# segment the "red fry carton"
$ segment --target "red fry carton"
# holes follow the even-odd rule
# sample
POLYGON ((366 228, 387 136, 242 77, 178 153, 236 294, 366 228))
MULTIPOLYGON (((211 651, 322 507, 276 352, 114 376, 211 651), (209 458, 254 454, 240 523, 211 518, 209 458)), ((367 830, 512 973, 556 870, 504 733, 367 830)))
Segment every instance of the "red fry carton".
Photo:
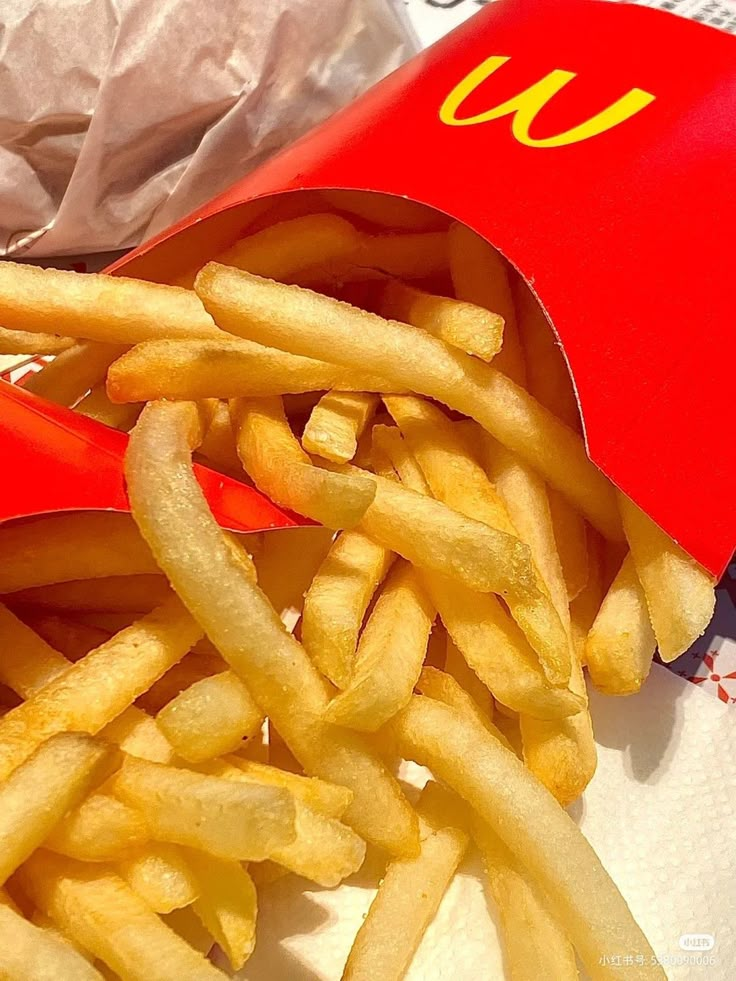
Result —
MULTIPOLYGON (((381 192, 421 202, 473 228, 506 256, 539 296, 565 353, 578 397, 590 459, 712 574, 721 574, 736 546, 736 510, 732 502, 736 457, 731 429, 731 386, 736 357, 731 297, 733 255, 727 239, 736 223, 736 200, 728 180, 736 164, 736 39, 711 28, 649 8, 590 0, 499 0, 196 213, 116 263, 108 272, 165 280, 231 244, 247 226, 257 200, 277 193, 338 188, 381 192)), ((120 464, 126 438, 2 385, 0 459, 19 476, 0 487, 0 519, 74 507, 126 507, 120 464), (49 468, 64 477, 50 481, 49 468)), ((248 489, 235 492, 227 479, 203 476, 212 504, 227 527, 264 528, 293 521, 248 489)))

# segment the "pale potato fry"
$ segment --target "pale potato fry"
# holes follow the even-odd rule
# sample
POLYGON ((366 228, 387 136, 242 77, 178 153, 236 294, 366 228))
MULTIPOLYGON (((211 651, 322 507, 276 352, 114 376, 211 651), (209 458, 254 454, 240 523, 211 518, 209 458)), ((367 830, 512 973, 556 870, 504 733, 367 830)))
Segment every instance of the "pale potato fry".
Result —
POLYGON ((378 401, 377 394, 362 392, 344 392, 333 390, 324 395, 313 409, 305 427, 302 439, 302 446, 308 452, 338 463, 343 463, 352 460, 356 453, 359 439, 375 411, 378 401))
POLYGON ((0 355, 55 355, 73 346, 75 342, 74 338, 60 336, 56 334, 34 333, 23 330, 11 330, 0 326, 0 355))
POLYGON ((523 864, 509 849, 489 824, 474 815, 471 820, 472 835, 482 855, 488 884, 501 921, 505 962, 510 981, 527 981, 538 978, 552 978, 556 981, 577 981, 578 974, 574 950, 560 925, 552 914, 547 900, 523 864))
POLYGON ((428 808, 425 803, 429 795, 429 784, 420 797, 417 807, 420 820, 420 852, 415 858, 397 859, 389 864, 374 899, 353 943, 342 977, 347 981, 398 981, 403 978, 425 931, 435 915, 442 899, 464 855, 469 838, 463 829, 454 825, 449 815, 442 821, 436 813, 438 808, 428 808))
POLYGON ((182 657, 203 633, 175 596, 169 602, 114 637, 70 668, 0 720, 0 780, 4 779, 43 742, 59 731, 78 731, 95 734, 122 712, 168 668, 182 657))
POLYGON ((359 474, 353 475, 334 474, 315 467, 294 436, 284 412, 282 400, 277 396, 267 399, 240 399, 232 401, 231 406, 238 453, 244 468, 258 488, 279 504, 335 529, 351 527, 358 523, 373 499, 375 490, 372 480, 359 474))
POLYGON ((339 533, 305 596, 301 633, 304 646, 311 659, 321 672, 341 690, 349 684, 362 621, 373 594, 385 577, 394 559, 394 553, 359 531, 354 530, 339 533))
POLYGON ((79 413, 111 427, 123 431, 128 431, 135 422, 143 406, 137 403, 121 404, 114 404, 107 395, 105 380, 97 383, 86 396, 76 404, 75 411, 79 413))
POLYGON ((372 433, 371 464, 376 473, 388 479, 398 479, 401 484, 411 490, 429 497, 433 496, 421 467, 411 452, 398 427, 378 424, 373 426, 372 433))
POLYGON ((70 945, 88 962, 92 964, 100 971, 101 967, 99 963, 94 964, 95 959, 93 954, 81 947, 81 945, 70 940, 53 920, 36 907, 28 920, 34 925, 54 935, 66 944, 70 945))
POLYGON ((194 763, 230 752, 237 748, 243 739, 253 736, 261 729, 264 717, 244 684, 233 671, 225 671, 196 682, 162 708, 156 719, 161 731, 182 759, 194 763))
POLYGON ((333 538, 333 530, 317 527, 280 529, 271 531, 265 536, 263 548, 255 560, 259 586, 267 596, 274 608, 283 618, 285 613, 301 614, 305 601, 305 595, 331 546, 333 538))
POLYGON ((294 355, 223 333, 223 340, 183 342, 162 340, 138 344, 111 365, 107 375, 107 393, 113 403, 149 401, 162 398, 184 400, 223 399, 309 393, 333 388, 346 391, 394 391, 397 386, 375 375, 324 361, 294 355))
POLYGON ((165 578, 161 575, 145 574, 141 575, 123 575, 62 582, 33 587, 12 593, 12 602, 36 608, 78 612, 113 612, 147 613, 171 596, 171 591, 165 578))
POLYGON ((638 577, 633 557, 629 554, 605 597, 588 636, 585 649, 589 674, 596 688, 608 694, 624 695, 638 691, 648 675, 656 646, 656 640, 649 618, 645 595, 638 577))
POLYGON ((74 272, 3 262, 0 266, 0 320, 7 328, 46 333, 61 332, 68 336, 121 344, 129 344, 155 337, 217 337, 217 329, 192 291, 118 276, 74 272))
POLYGON ((295 806, 292 794, 280 787, 241 783, 126 756, 123 765, 111 782, 111 790, 118 799, 144 812, 153 839, 200 849, 221 858, 258 861, 272 856, 275 850, 294 839, 295 806))
POLYGON ((110 748, 86 735, 78 733, 62 733, 52 737, 40 747, 0 785, 0 885, 4 884, 9 877, 46 838, 65 813, 82 799, 94 785, 105 778, 113 762, 110 748))
POLYGON ((127 754, 159 763, 171 763, 175 756, 174 750, 153 718, 136 706, 130 706, 105 727, 99 734, 101 738, 118 746, 127 754))
POLYGON ((586 523, 584 519, 560 493, 548 486, 547 494, 557 549, 567 587, 569 601, 574 600, 585 587, 588 577, 588 561, 586 523))
POLYGON ((125 465, 133 513, 178 593, 207 630, 207 634, 234 670, 241 676, 263 711, 269 716, 307 773, 350 788, 355 796, 344 818, 363 837, 395 853, 411 853, 416 847, 416 816, 380 758, 358 734, 327 725, 321 717, 329 701, 328 689, 299 643, 287 633, 267 599, 249 577, 241 564, 235 563, 220 529, 211 515, 191 468, 191 449, 199 439, 197 408, 190 403, 157 403, 146 407, 132 435, 125 465))
MULTIPOLYGON (((390 724, 404 756, 430 767, 435 776, 468 802, 481 819, 485 820, 520 860, 547 895, 563 930, 567 933, 588 972, 601 978, 601 957, 614 949, 644 957, 644 964, 628 968, 628 979, 666 978, 649 943, 633 919, 628 906, 576 824, 532 774, 479 723, 445 704, 417 695, 390 724)), ((613 977, 616 969, 607 972, 613 977)))
POLYGON ((491 361, 501 349, 503 341, 504 322, 501 316, 475 304, 426 293, 395 280, 387 283, 380 295, 379 312, 386 318, 407 323, 424 330, 448 344, 485 361, 491 361))
POLYGON ((121 878, 106 869, 89 866, 40 850, 35 853, 22 869, 21 880, 37 906, 50 916, 73 939, 98 957, 125 981, 221 981, 226 976, 162 922, 159 918, 127 885, 121 878))
POLYGON ((374 192, 341 190, 326 190, 321 192, 321 197, 337 210, 343 211, 380 226, 411 231, 423 231, 434 230, 446 224, 446 219, 431 208, 402 197, 374 192))
POLYGON ((360 247, 362 235, 345 219, 333 214, 311 214, 274 224, 240 240, 216 258, 218 262, 243 269, 255 274, 278 280, 289 280, 302 269, 351 256, 360 247))
POLYGON ((160 571, 129 515, 110 513, 71 513, 55 515, 3 526, 0 530, 0 595, 31 587, 64 581, 132 574, 156 573, 160 571))
POLYGON ((23 698, 27 698, 65 672, 70 666, 70 662, 33 630, 19 619, 4 605, 0 604, 0 649, 3 653, 0 657, 0 681, 15 691, 23 698))
POLYGON ((494 701, 490 691, 468 664, 449 634, 445 633, 445 658, 443 663, 439 666, 452 677, 471 697, 486 717, 493 720, 494 712, 494 701))
POLYGON ((643 588, 660 655, 663 661, 669 662, 688 649, 705 630, 712 617, 715 605, 715 579, 694 560, 628 498, 619 493, 618 499, 625 530, 638 577, 643 588))
POLYGON ((106 372, 110 364, 125 351, 124 347, 88 341, 82 341, 62 352, 40 370, 30 376, 23 386, 26 390, 64 406, 72 407, 92 388, 104 380, 106 372))
POLYGON ((622 533, 613 488, 587 457, 582 439, 500 372, 422 332, 300 288, 273 283, 234 269, 210 263, 200 273, 194 286, 222 329, 310 357, 329 356, 333 362, 382 374, 398 389, 409 389, 438 400, 475 419, 506 446, 516 452, 542 473, 546 480, 562 491, 608 538, 621 541, 622 533))
POLYGON ((193 651, 173 666, 145 692, 136 700, 137 707, 152 715, 156 715, 167 705, 190 687, 200 681, 224 670, 226 665, 218 655, 197 654, 193 651))
MULTIPOLYGON (((188 857, 177 846, 160 842, 151 842, 118 863, 117 871, 135 893, 143 899, 156 913, 165 914, 194 903, 200 894, 199 878, 193 869, 188 857)), ((211 856, 202 856, 206 862, 215 861, 211 856)))
POLYGON ((91 795, 68 813, 45 840, 44 846, 54 852, 86 862, 107 862, 120 860, 148 842, 150 835, 144 816, 140 810, 131 807, 106 793, 100 792, 91 795))
POLYGON ((256 939, 257 896, 254 883, 248 872, 239 862, 218 859, 190 849, 186 854, 197 881, 198 896, 193 905, 193 911, 209 933, 219 945, 228 959, 233 970, 240 971, 255 948, 256 939))
POLYGON ((348 687, 332 700, 325 714, 328 722, 374 733, 408 702, 421 671, 432 626, 436 613, 425 593, 414 569, 407 562, 401 561, 393 566, 360 638, 353 672, 348 687))
POLYGON ((70 944, 51 932, 30 923, 11 909, 0 904, 0 976, 5 981, 102 981, 102 975, 70 944))
POLYGON ((452 675, 447 672, 425 665, 415 686, 417 691, 421 694, 447 704, 461 712, 470 713, 497 739, 500 735, 499 731, 492 723, 492 719, 457 681, 452 675))
POLYGON ((534 293, 521 277, 516 277, 512 290, 514 297, 517 323, 525 358, 528 390, 537 400, 571 428, 580 431, 580 416, 577 401, 568 366, 556 335, 534 293))

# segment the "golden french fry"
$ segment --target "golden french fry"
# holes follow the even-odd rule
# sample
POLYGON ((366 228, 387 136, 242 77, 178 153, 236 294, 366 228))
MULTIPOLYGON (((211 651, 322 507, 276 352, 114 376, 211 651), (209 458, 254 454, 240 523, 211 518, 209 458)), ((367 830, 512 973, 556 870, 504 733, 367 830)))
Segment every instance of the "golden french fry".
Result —
MULTIPOLYGON (((200 884, 187 855, 174 845, 158 842, 150 842, 117 864, 117 871, 135 893, 143 899, 156 913, 165 914, 194 903, 200 894, 200 884)), ((203 857, 206 862, 215 861, 211 856, 203 857)))
POLYGON ((140 811, 130 807, 106 793, 100 792, 91 795, 68 813, 45 840, 44 846, 52 851, 83 861, 94 862, 116 861, 146 843, 150 836, 144 816, 140 811))
POLYGON ((129 755, 161 763, 171 763, 175 756, 174 750, 153 718, 136 706, 129 706, 126 710, 109 723, 100 731, 99 736, 107 742, 113 743, 129 755))
POLYGON ((358 441, 374 412, 378 403, 378 396, 372 393, 360 392, 344 392, 333 390, 324 395, 313 409, 306 424, 302 438, 302 446, 308 452, 338 463, 343 463, 352 460, 357 450, 358 441))
POLYGON ((125 981, 221 981, 226 976, 165 925, 143 900, 138 897, 120 877, 103 868, 90 866, 40 850, 22 868, 21 881, 37 906, 61 926, 65 934, 98 957, 125 981))
POLYGON ((327 678, 341 690, 348 686, 352 672, 358 637, 366 610, 375 591, 386 575, 394 559, 393 553, 358 530, 351 530, 338 535, 313 580, 305 596, 301 631, 303 644, 312 661, 327 678))
POLYGON ((79 733, 62 733, 52 737, 43 744, 0 785, 0 885, 4 884, 9 877, 48 836, 69 809, 75 806, 95 784, 104 779, 113 760, 110 748, 86 735, 79 733))
POLYGON ((0 719, 0 781, 4 778, 43 742, 58 732, 77 731, 95 734, 122 712, 168 668, 182 657, 203 633, 178 600, 174 596, 170 601, 130 627, 122 631, 38 691, 29 699, 0 719))
POLYGON ((401 484, 411 490, 429 497, 433 496, 423 472, 415 457, 410 451, 399 429, 395 426, 376 424, 372 430, 371 463, 372 469, 381 476, 394 480, 398 479, 401 484))
POLYGON ((431 768, 434 775, 468 802, 481 819, 486 821, 519 859, 550 900, 560 924, 572 942, 586 969, 594 976, 600 973, 600 959, 609 951, 620 950, 644 957, 644 964, 632 966, 628 975, 637 981, 666 978, 649 943, 633 919, 625 901, 575 823, 523 764, 479 723, 445 704, 417 695, 390 724, 404 756, 431 768))
POLYGON ((35 586, 80 579, 101 578, 109 576, 160 572, 148 548, 128 515, 101 512, 59 514, 4 526, 0 530, 0 595, 35 586))
POLYGON ((140 575, 123 575, 62 582, 33 587, 15 592, 12 596, 12 603, 65 611, 146 613, 167 600, 172 594, 165 577, 160 575, 144 574, 140 575))
POLYGON ((159 727, 178 755, 189 762, 197 762, 216 757, 236 749, 242 740, 256 734, 262 726, 264 718, 243 682, 231 671, 225 671, 196 682, 162 708, 156 719, 159 727))
POLYGON ((73 338, 53 334, 28 332, 24 330, 11 330, 0 326, 0 355, 55 355, 73 346, 75 342, 73 338))
POLYGON ((195 875, 199 894, 193 905, 193 911, 211 936, 220 945, 234 971, 240 971, 255 947, 256 937, 257 898, 255 885, 250 875, 239 862, 223 860, 192 850, 187 852, 187 859, 195 875))
POLYGON ((170 914, 161 915, 162 921, 192 947, 206 956, 213 946, 214 940, 194 911, 191 906, 173 910, 170 914))
POLYGON ((265 535, 263 548, 255 560, 259 586, 267 596, 274 608, 283 618, 285 613, 301 614, 305 599, 305 595, 329 549, 333 539, 332 529, 311 527, 306 528, 291 528, 274 530, 265 535))
POLYGON ((146 691, 137 699, 137 707, 152 715, 156 715, 167 705, 190 687, 200 681, 224 670, 226 665, 218 655, 196 654, 193 651, 173 666, 146 691))
POLYGON ((444 644, 445 650, 445 658, 440 667, 456 681, 473 700, 487 718, 492 720, 494 715, 494 701, 490 691, 468 664, 449 634, 445 632, 444 644))
POLYGON ((624 526, 638 576, 643 588, 660 655, 665 662, 671 661, 688 649, 705 630, 712 617, 715 605, 715 579, 694 560, 628 498, 619 493, 618 499, 624 526))
POLYGON ((131 437, 126 462, 128 489, 135 517, 173 585, 206 629, 207 635, 246 684, 263 711, 268 715, 307 773, 350 788, 355 796, 344 818, 363 837, 396 853, 411 853, 416 846, 416 816, 380 758, 358 734, 329 725, 321 719, 329 699, 327 687, 301 645, 287 633, 275 611, 241 565, 234 562, 223 535, 209 511, 191 468, 190 454, 199 437, 197 408, 189 403, 155 403, 145 409, 131 437))
POLYGON ((276 849, 294 839, 294 803, 291 793, 280 787, 241 783, 126 756, 123 765, 111 782, 111 790, 119 800, 144 811, 152 838, 203 850, 225 859, 258 861, 270 857, 276 849))
POLYGON ((80 273, 5 262, 0 267, 0 320, 6 327, 35 332, 62 332, 68 336, 121 344, 129 344, 155 337, 217 337, 217 329, 192 291, 148 282, 101 274, 80 273))
POLYGON ((75 411, 90 418, 116 429, 128 431, 135 422, 142 408, 140 404, 133 403, 125 404, 116 404, 111 401, 107 394, 105 381, 103 380, 94 386, 89 393, 76 404, 75 411))
POLYGON ((588 634, 597 616, 606 592, 603 569, 604 542, 592 528, 586 527, 586 549, 588 557, 588 573, 586 585, 577 597, 570 604, 570 617, 571 637, 574 648, 581 663, 585 664, 585 650, 588 634))
POLYGON ((656 640, 650 623, 645 595, 638 577, 633 557, 629 554, 605 597, 588 636, 585 649, 589 674, 595 686, 604 693, 624 695, 638 691, 648 675, 656 646, 656 640))
POLYGON ((204 438, 198 450, 198 457, 204 460, 205 464, 237 479, 242 479, 242 467, 237 453, 234 434, 230 417, 229 407, 225 401, 213 399, 206 403, 209 417, 207 423, 204 438))
POLYGON ((27 698, 66 671, 70 666, 69 661, 4 606, 0 603, 0 649, 3 653, 0 657, 0 681, 16 692, 23 698, 27 698))
POLYGON ((568 366, 556 336, 538 300, 530 288, 521 278, 517 276, 512 288, 514 296, 517 323, 525 358, 528 390, 537 400, 571 428, 580 431, 580 414, 568 366))
POLYGON ((297 356, 223 333, 223 340, 182 342, 162 340, 138 344, 111 365, 107 375, 107 393, 113 403, 149 401, 164 398, 183 400, 200 400, 208 398, 265 397, 282 394, 298 394, 330 389, 349 391, 393 391, 396 385, 359 369, 348 369, 326 361, 297 356))
POLYGON ((64 941, 60 935, 32 924, 16 912, 0 903, 0 976, 5 981, 81 981, 102 981, 102 976, 71 944, 64 941))
POLYGON ((573 601, 585 587, 588 577, 588 560, 586 524, 581 514, 575 510, 565 498, 552 488, 547 488, 547 494, 558 554, 567 588, 568 600, 573 601))
POLYGON ((387 283, 381 293, 379 311, 386 318, 407 323, 422 329, 448 344, 485 361, 490 361, 499 353, 503 341, 504 321, 500 315, 475 304, 427 293, 394 280, 387 283))
POLYGON ((327 263, 350 256, 360 247, 362 235, 345 219, 333 214, 310 214, 271 225, 240 240, 217 257, 217 261, 262 276, 277 280, 288 280, 303 269, 314 265, 327 263))
POLYGON ((447 704, 461 712, 470 713, 497 739, 500 735, 499 731, 492 723, 492 719, 457 681, 452 675, 447 672, 426 665, 422 671, 416 686, 417 691, 421 694, 447 704))
POLYGON ((370 478, 359 475, 334 474, 315 467, 292 432, 285 415, 282 401, 278 396, 267 399, 239 399, 232 402, 231 409, 236 435, 238 453, 245 469, 258 488, 278 503, 334 529, 352 527, 360 520, 374 497, 375 489, 370 478))
POLYGON ((417 808, 420 820, 420 853, 415 857, 395 860, 389 863, 376 895, 353 943, 342 977, 346 981, 399 981, 403 978, 424 933, 434 916, 467 848, 468 836, 462 828, 455 826, 449 817, 442 818, 435 813, 439 808, 426 807, 430 786, 438 787, 430 784, 422 791, 417 808))
POLYGON ((198 293, 222 329, 310 357, 329 357, 333 362, 382 374, 398 389, 409 389, 438 400, 475 419, 504 445, 518 453, 561 491, 609 538, 621 541, 622 533, 613 488, 587 457, 582 439, 557 419, 527 393, 499 371, 449 347, 425 333, 300 288, 273 283, 238 270, 209 263, 200 273, 195 284, 198 293))
POLYGON ((423 664, 435 611, 427 597, 413 568, 402 560, 393 566, 363 632, 358 645, 354 668, 348 687, 332 700, 325 714, 326 721, 373 733, 387 722, 410 698, 423 664))
MULTIPOLYGON (((67 661, 76 662, 110 638, 112 634, 133 622, 134 614, 121 615, 125 621, 116 624, 110 629, 81 621, 80 617, 85 616, 74 611, 74 619, 70 618, 71 612, 65 616, 48 611, 19 607, 25 623, 53 649, 56 655, 62 654, 67 661)), ((39 658, 32 658, 33 664, 40 664, 39 658)), ((18 593, 14 594, 11 598, 15 604, 18 593)))
POLYGON ((363 279, 380 278, 385 275, 411 279, 429 277, 445 270, 447 263, 447 237, 445 231, 431 231, 410 233, 362 234, 356 247, 350 255, 329 265, 319 264, 304 272, 325 271, 333 278, 344 283, 363 279))
POLYGON ((320 192, 323 199, 336 209, 356 216, 379 226, 410 231, 429 231, 443 227, 446 223, 446 218, 426 206, 402 197, 374 192, 339 190, 327 190, 320 192))
POLYGON ((520 860, 514 855, 488 823, 474 815, 471 819, 472 835, 482 855, 488 883, 500 917, 506 965, 510 981, 528 981, 533 978, 553 978, 557 981, 577 981, 578 974, 574 950, 563 930, 550 910, 548 901, 520 860))
POLYGON ((91 389, 104 380, 106 372, 110 364, 125 351, 125 347, 88 341, 82 341, 62 352, 51 362, 47 364, 39 371, 29 377, 23 386, 29 391, 64 406, 74 406, 91 389))

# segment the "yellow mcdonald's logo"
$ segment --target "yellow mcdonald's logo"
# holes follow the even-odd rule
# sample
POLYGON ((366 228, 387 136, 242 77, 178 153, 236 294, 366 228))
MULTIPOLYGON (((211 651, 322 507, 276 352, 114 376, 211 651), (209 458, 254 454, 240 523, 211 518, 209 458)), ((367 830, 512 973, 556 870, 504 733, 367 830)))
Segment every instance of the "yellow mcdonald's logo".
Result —
POLYGON ((511 129, 515 138, 524 145, 541 148, 566 146, 601 134, 632 117, 654 101, 655 95, 638 88, 633 88, 616 101, 592 117, 562 133, 542 139, 533 138, 528 131, 539 111, 578 74, 556 69, 528 88, 499 105, 473 116, 459 118, 458 112, 467 98, 487 79, 510 59, 501 55, 488 58, 467 75, 449 94, 440 108, 440 121, 451 126, 471 126, 512 115, 511 129))

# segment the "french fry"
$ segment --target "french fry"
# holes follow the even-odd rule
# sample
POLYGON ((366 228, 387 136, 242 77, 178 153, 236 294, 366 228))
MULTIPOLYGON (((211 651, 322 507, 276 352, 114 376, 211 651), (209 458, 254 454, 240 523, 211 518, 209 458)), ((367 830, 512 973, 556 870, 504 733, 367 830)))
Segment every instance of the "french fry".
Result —
POLYGON ((322 198, 336 209, 356 216, 379 226, 410 231, 424 231, 435 230, 445 224, 445 219, 430 208, 405 198, 376 192, 354 191, 340 189, 333 191, 321 191, 322 198))
POLYGON ((146 407, 131 437, 125 465, 133 513, 171 582, 205 628, 208 636, 246 684, 264 713, 268 715, 308 774, 349 787, 355 796, 344 818, 363 837, 396 853, 411 853, 416 847, 416 817, 392 776, 374 751, 356 734, 326 724, 321 717, 328 703, 328 689, 299 643, 285 631, 275 611, 241 565, 236 562, 208 508, 191 469, 190 454, 199 439, 197 408, 189 403, 157 403, 146 407))
POLYGON ((70 944, 51 932, 34 925, 6 906, 0 905, 0 976, 6 981, 82 981, 102 981, 102 975, 70 944))
POLYGON ((486 727, 495 738, 499 738, 500 732, 492 723, 492 719, 462 687, 450 673, 426 665, 422 671, 415 687, 420 694, 429 697, 447 704, 461 712, 472 714, 476 720, 486 727))
POLYGON ((259 488, 277 503, 335 529, 352 527, 360 520, 376 493, 372 481, 368 476, 333 474, 315 467, 293 434, 286 418, 281 398, 274 397, 269 399, 237 399, 231 405, 238 453, 245 469, 259 488))
POLYGON ((213 946, 214 940, 190 906, 174 910, 170 913, 161 916, 162 921, 192 947, 206 956, 213 946))
POLYGON ((643 588, 660 655, 663 661, 669 662, 688 649, 705 630, 712 617, 715 605, 715 579, 691 558, 627 497, 619 493, 619 506, 637 574, 643 588))
POLYGON ((256 734, 262 726, 264 718, 243 682, 231 671, 225 671, 196 682, 162 708, 156 720, 163 734, 181 758, 194 763, 219 756, 237 748, 242 740, 256 734))
POLYGON ((160 575, 146 574, 142 575, 123 575, 54 583, 17 591, 12 596, 13 603, 44 609, 53 609, 62 611, 147 613, 171 596, 171 591, 164 577, 160 575))
POLYGON ((401 484, 411 490, 429 497, 433 496, 421 467, 411 452, 399 429, 395 426, 375 424, 372 430, 371 464, 374 471, 381 476, 394 480, 398 479, 401 484))
POLYGON ((156 715, 167 705, 190 687, 200 681, 224 670, 226 665, 218 655, 197 655, 193 651, 174 665, 145 692, 136 700, 137 707, 152 715, 156 715))
POLYGON ((397 386, 381 378, 356 369, 348 369, 327 361, 297 356, 223 333, 223 340, 183 342, 162 340, 138 344, 111 365, 107 377, 107 393, 113 403, 150 401, 162 398, 185 400, 200 400, 208 398, 265 397, 282 394, 299 394, 331 389, 347 391, 393 391, 397 386))
POLYGON ((0 885, 4 884, 9 877, 46 838, 65 813, 82 799, 94 784, 103 780, 112 761, 112 755, 109 747, 81 733, 63 733, 54 736, 41 746, 0 785, 0 885))
MULTIPOLYGON (((156 913, 165 914, 194 903, 200 894, 199 876, 195 872, 187 855, 174 845, 158 842, 151 842, 118 863, 117 871, 135 893, 143 899, 156 913)), ((202 856, 207 863, 215 860, 211 856, 202 856)))
POLYGON ((305 596, 301 631, 303 644, 312 661, 322 673, 341 690, 349 684, 362 621, 373 594, 385 577, 394 559, 394 553, 357 530, 339 533, 313 580, 305 596))
MULTIPOLYGON (((625 901, 575 823, 524 765, 479 723, 445 704, 417 695, 390 724, 404 756, 430 767, 435 776, 468 802, 481 819, 486 821, 519 859, 550 900, 561 925, 591 976, 602 977, 601 958, 612 950, 625 950, 644 959, 643 965, 635 964, 627 971, 631 979, 665 979, 665 975, 641 929, 636 925, 625 901)), ((615 968, 606 973, 613 977, 615 968)))
POLYGON ((570 601, 574 600, 585 587, 588 577, 588 562, 586 526, 584 518, 554 488, 546 488, 557 549, 570 601))
POLYGON ((469 228, 459 223, 453 223, 448 232, 449 263, 456 298, 475 304, 499 315, 504 321, 503 345, 494 362, 494 366, 518 384, 524 386, 526 382, 526 367, 518 331, 515 308, 506 261, 492 246, 469 228))
POLYGON ((218 335, 213 322, 191 291, 149 282, 102 274, 85 274, 6 262, 0 268, 0 320, 7 328, 46 333, 61 332, 67 336, 120 344, 129 344, 155 337, 204 338, 218 335))
POLYGON ((385 318, 404 322, 425 330, 444 342, 484 361, 490 361, 500 352, 503 339, 504 322, 501 316, 475 304, 429 294, 394 279, 386 284, 380 295, 379 311, 385 318))
POLYGON ((645 596, 638 577, 633 557, 629 554, 605 597, 588 636, 585 649, 589 674, 596 688, 608 694, 624 695, 638 691, 648 675, 656 646, 656 640, 650 623, 645 596))
POLYGON ((109 513, 70 513, 50 516, 4 526, 0 530, 0 595, 36 586, 78 579, 103 578, 109 576, 160 572, 148 548, 128 515, 109 513))
POLYGON ((175 756, 174 750, 153 718, 136 706, 130 706, 105 727, 100 733, 101 738, 116 745, 127 754, 158 763, 171 763, 175 756))
POLYGON ((238 479, 242 479, 242 467, 237 453, 229 409, 225 401, 212 399, 209 403, 208 419, 203 440, 198 451, 198 456, 204 459, 208 465, 238 479))
POLYGON ((328 722, 374 733, 408 702, 421 671, 433 622, 436 614, 423 589, 417 574, 411 566, 402 561, 393 566, 360 638, 353 672, 348 687, 332 700, 325 714, 328 722))
POLYGON ((76 404, 75 411, 79 413, 111 427, 123 431, 128 431, 135 422, 142 408, 140 404, 133 403, 123 404, 113 404, 107 394, 105 381, 103 380, 93 387, 90 392, 76 404))
POLYGON ((0 603, 0 648, 2 652, 0 659, 0 681, 15 691, 23 698, 29 697, 65 672, 70 666, 69 661, 4 606, 0 603))
MULTIPOLYGON (((69 939, 52 919, 36 907, 28 920, 34 925, 52 934, 64 943, 72 946, 87 962, 92 964, 95 960, 94 955, 69 939)), ((100 969, 99 962, 97 965, 93 965, 100 969)))
POLYGON ((68 407, 75 405, 91 389, 102 381, 110 364, 125 351, 124 347, 87 341, 82 341, 62 352, 51 362, 45 365, 41 370, 30 376, 24 385, 25 389, 49 400, 68 407))
POLYGON ((233 970, 240 971, 254 949, 256 940, 257 895, 254 883, 246 869, 238 862, 219 859, 192 850, 187 853, 187 859, 195 875, 199 894, 193 905, 194 912, 208 932, 221 947, 233 970))
POLYGON ((275 610, 283 617, 285 613, 301 614, 305 600, 305 595, 332 543, 333 534, 331 529, 310 527, 306 528, 289 528, 270 531, 266 536, 262 550, 255 560, 259 586, 268 597, 275 610), (288 575, 283 574, 288 568, 288 575))
POLYGON ((345 981, 401 981, 426 929, 433 918, 466 850, 469 838, 463 829, 454 825, 451 819, 442 820, 425 805, 430 792, 425 788, 420 798, 417 809, 420 817, 420 851, 417 857, 393 860, 388 866, 375 897, 354 941, 342 976, 345 981))
POLYGON ((60 336, 56 334, 36 333, 20 330, 10 330, 0 325, 0 355, 55 355, 73 346, 75 342, 73 338, 60 336))
POLYGON ((302 446, 308 453, 317 455, 337 463, 343 463, 352 460, 357 450, 358 441, 375 410, 378 403, 378 396, 372 393, 360 392, 344 392, 333 390, 324 395, 313 409, 307 422, 302 438, 302 446))
POLYGON ((581 663, 585 663, 587 637, 597 616, 604 598, 606 590, 603 579, 603 570, 604 542, 592 528, 586 527, 586 549, 588 556, 588 575, 585 587, 570 604, 571 637, 574 648, 581 663))
POLYGON ((360 247, 362 235, 345 219, 333 214, 312 214, 273 224, 240 240, 216 258, 218 262, 281 281, 290 279, 302 269, 350 256, 360 247))
POLYGON ((603 534, 615 541, 623 538, 613 488, 587 457, 582 439, 500 372, 422 332, 303 289, 262 280, 241 271, 211 263, 200 272, 194 287, 222 329, 310 357, 327 357, 350 368, 369 368, 390 380, 396 389, 408 389, 437 400, 475 419, 495 437, 541 472, 545 479, 563 492, 603 534))
POLYGON ((96 955, 124 981, 169 981, 173 976, 179 981, 221 981, 226 976, 177 935, 114 873, 39 850, 23 867, 21 879, 37 906, 53 918, 71 938, 96 955))
POLYGON ((127 805, 106 793, 99 792, 92 795, 67 813, 45 840, 44 847, 54 852, 85 862, 107 862, 120 860, 148 842, 150 834, 142 812, 127 805))
POLYGON ((4 779, 44 741, 59 732, 77 731, 95 734, 124 710, 169 667, 183 656, 201 635, 201 631, 177 598, 172 598, 169 602, 118 634, 70 668, 0 720, 0 780, 4 779))
POLYGON ((468 694, 486 717, 492 720, 494 715, 494 701, 490 691, 468 664, 449 634, 445 633, 444 645, 445 649, 445 659, 441 666, 468 694))
MULTIPOLYGON (((21 607, 20 611, 26 623, 54 650, 55 655, 62 654, 67 661, 76 662, 109 639, 111 635, 131 623, 135 617, 131 614, 125 615, 125 623, 117 624, 114 629, 106 629, 80 621, 77 611, 74 612, 75 619, 47 611, 21 607)), ((41 662, 34 656, 31 663, 36 664, 41 662)), ((14 594, 11 598, 15 604, 18 593, 14 594)))
POLYGON ((474 815, 471 821, 472 835, 482 855, 488 884, 500 917, 506 965, 510 981, 526 981, 533 978, 553 978, 557 981, 577 981, 578 974, 574 950, 536 883, 519 860, 485 821, 474 815))
POLYGON ((384 275, 394 276, 398 278, 421 279, 443 272, 447 263, 447 237, 445 231, 430 231, 426 232, 362 234, 355 249, 348 256, 329 265, 318 264, 305 272, 309 280, 317 271, 317 278, 325 278, 323 273, 328 272, 330 277, 342 282, 351 282, 365 279, 380 278, 384 275))

